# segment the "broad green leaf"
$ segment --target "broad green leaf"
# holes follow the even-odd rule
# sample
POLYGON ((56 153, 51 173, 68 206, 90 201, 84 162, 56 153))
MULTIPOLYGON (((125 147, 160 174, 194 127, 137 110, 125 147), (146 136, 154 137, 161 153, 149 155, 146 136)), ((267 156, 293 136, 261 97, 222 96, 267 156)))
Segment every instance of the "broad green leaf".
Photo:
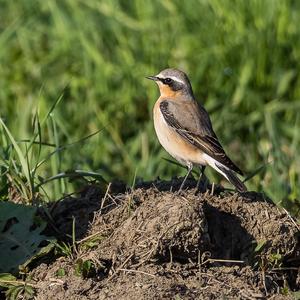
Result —
POLYGON ((14 274, 18 272, 20 265, 24 264, 34 256, 38 255, 42 248, 40 245, 42 241, 49 239, 40 233, 45 229, 46 223, 41 221, 37 222, 35 215, 36 211, 35 207, 16 204, 9 202, 0 202, 0 272, 8 272, 14 274))
POLYGON ((17 280, 16 277, 9 273, 1 273, 0 276, 0 286, 4 286, 4 287, 11 282, 15 282, 17 280))

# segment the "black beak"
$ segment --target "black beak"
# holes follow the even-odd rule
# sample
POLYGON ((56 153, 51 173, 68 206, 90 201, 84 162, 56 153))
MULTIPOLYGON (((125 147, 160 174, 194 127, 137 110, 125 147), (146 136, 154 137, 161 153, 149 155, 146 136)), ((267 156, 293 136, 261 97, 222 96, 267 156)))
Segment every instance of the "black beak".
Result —
POLYGON ((159 78, 155 76, 147 76, 146 78, 151 80, 158 81, 159 81, 159 78))

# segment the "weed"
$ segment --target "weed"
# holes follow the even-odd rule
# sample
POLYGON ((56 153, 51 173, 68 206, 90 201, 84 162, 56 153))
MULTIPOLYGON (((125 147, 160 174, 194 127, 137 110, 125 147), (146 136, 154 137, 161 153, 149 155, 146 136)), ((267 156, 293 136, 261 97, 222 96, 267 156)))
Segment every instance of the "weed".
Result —
POLYGON ((80 276, 84 278, 92 277, 95 276, 96 272, 96 269, 93 262, 90 260, 86 260, 78 259, 75 264, 75 274, 76 276, 80 276))
POLYGON ((32 299, 34 295, 34 290, 35 286, 32 284, 28 282, 20 280, 8 273, 1 273, 0 276, 0 287, 5 288, 5 293, 6 299, 10 300, 14 300, 22 298, 23 299, 32 299))

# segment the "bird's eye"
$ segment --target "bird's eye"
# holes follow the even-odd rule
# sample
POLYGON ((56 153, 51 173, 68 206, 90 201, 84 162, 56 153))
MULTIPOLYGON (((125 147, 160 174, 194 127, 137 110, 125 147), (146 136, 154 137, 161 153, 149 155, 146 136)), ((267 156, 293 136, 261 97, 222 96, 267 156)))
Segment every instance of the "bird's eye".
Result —
POLYGON ((164 81, 165 84, 168 84, 172 83, 173 80, 170 78, 165 78, 164 81))

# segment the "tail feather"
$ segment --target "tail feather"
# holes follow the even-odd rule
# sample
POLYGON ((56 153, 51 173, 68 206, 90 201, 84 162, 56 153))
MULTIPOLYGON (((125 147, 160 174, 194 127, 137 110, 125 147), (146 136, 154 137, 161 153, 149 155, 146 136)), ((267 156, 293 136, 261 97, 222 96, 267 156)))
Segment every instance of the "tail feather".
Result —
POLYGON ((223 174, 236 188, 239 192, 246 192, 247 190, 247 189, 243 182, 235 175, 233 171, 226 168, 220 165, 217 165, 217 167, 221 170, 223 174))
POLYGON ((235 175, 235 171, 234 171, 230 169, 226 166, 217 161, 208 155, 204 154, 203 157, 208 165, 209 165, 225 177, 230 183, 234 185, 236 189, 240 192, 245 192, 248 190, 247 189, 243 182, 235 175))

